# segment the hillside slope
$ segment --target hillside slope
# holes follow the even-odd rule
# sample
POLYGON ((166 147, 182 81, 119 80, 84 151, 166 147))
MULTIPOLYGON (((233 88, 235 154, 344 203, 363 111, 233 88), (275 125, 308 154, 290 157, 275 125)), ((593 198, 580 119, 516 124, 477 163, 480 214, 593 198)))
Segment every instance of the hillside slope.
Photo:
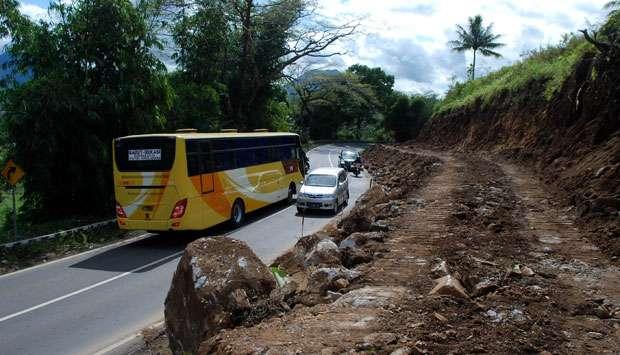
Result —
MULTIPOLYGON (((572 62, 565 65, 570 70, 559 80, 551 75, 531 76, 518 88, 496 90, 492 96, 461 95, 456 101, 449 92, 447 98, 460 103, 441 110, 424 128, 419 140, 437 147, 467 151, 490 152, 507 159, 520 161, 529 168, 534 169, 548 186, 566 197, 566 205, 572 205, 581 221, 590 231, 590 237, 616 259, 620 254, 620 229, 618 221, 620 206, 620 85, 620 61, 616 53, 605 55, 598 53, 593 46, 577 46, 579 51, 572 62), (557 85, 557 90, 550 90, 550 84, 557 85)), ((564 51, 558 51, 545 60, 555 65, 568 56, 564 51)), ((498 79, 496 78, 477 80, 469 86, 497 85, 498 79)), ((525 63, 520 63, 512 67, 503 69, 503 73, 514 73, 523 69, 525 63)))

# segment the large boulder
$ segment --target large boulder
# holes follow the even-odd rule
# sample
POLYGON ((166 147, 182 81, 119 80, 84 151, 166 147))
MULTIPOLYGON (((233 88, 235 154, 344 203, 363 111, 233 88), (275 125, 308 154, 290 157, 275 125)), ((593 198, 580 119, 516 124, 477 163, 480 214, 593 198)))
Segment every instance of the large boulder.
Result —
POLYGON ((269 269, 265 266, 245 243, 232 239, 219 237, 217 238, 201 238, 188 245, 179 263, 173 278, 171 287, 165 301, 165 320, 171 350, 176 354, 196 353, 201 343, 224 328, 229 328, 243 321, 243 317, 257 302, 268 298, 270 293, 277 285, 269 269))
POLYGON ((323 239, 318 242, 310 252, 306 255, 305 262, 305 267, 312 266, 317 266, 321 265, 326 266, 341 265, 341 254, 338 247, 332 240, 328 239, 323 239))

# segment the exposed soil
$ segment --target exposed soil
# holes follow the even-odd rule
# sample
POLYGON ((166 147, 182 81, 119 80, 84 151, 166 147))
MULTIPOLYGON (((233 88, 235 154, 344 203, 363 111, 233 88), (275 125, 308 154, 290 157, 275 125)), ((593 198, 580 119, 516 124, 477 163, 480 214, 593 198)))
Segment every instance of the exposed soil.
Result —
POLYGON ((587 55, 578 65, 558 93, 549 101, 544 100, 545 83, 533 81, 524 91, 513 93, 506 93, 488 105, 478 102, 470 106, 433 118, 425 127, 418 141, 430 145, 435 149, 446 149, 464 152, 487 152, 505 158, 538 175, 559 204, 574 208, 581 231, 596 245, 616 261, 620 263, 620 85, 620 66, 602 61, 587 55))
MULTIPOLYGON (((366 233, 363 258, 349 259, 348 267, 360 275, 335 290, 325 289, 311 303, 302 291, 291 310, 264 320, 256 325, 223 330, 202 344, 201 353, 249 353, 401 353, 616 353, 620 346, 620 271, 598 247, 591 243, 572 210, 568 211, 561 202, 531 175, 515 165, 490 161, 484 156, 434 152, 413 147, 392 147, 378 146, 370 150, 365 157, 376 184, 349 217, 327 237, 340 245, 355 232, 366 233), (440 277, 450 274, 459 287, 448 287, 435 294, 429 294, 440 277)), ((304 265, 292 261, 296 253, 289 253, 279 261, 302 272, 304 265)))

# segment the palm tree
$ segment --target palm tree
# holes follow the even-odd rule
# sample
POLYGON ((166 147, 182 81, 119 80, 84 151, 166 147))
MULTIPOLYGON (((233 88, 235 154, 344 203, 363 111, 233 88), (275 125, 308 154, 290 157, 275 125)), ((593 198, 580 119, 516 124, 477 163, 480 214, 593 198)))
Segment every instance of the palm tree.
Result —
POLYGON ((492 50, 506 45, 495 41, 501 37, 501 35, 492 34, 493 23, 485 28, 482 24, 483 19, 479 14, 474 17, 469 17, 467 29, 460 25, 457 25, 457 33, 458 39, 449 42, 449 43, 454 51, 461 52, 469 50, 473 50, 473 61, 471 73, 472 81, 475 77, 476 55, 478 51, 485 56, 492 56, 498 58, 502 55, 492 50))

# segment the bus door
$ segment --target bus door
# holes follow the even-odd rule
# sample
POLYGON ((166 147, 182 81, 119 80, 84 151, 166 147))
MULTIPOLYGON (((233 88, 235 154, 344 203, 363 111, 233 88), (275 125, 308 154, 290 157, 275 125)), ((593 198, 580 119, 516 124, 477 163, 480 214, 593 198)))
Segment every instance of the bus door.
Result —
POLYGON ((203 195, 209 193, 214 192, 215 188, 213 168, 213 162, 211 152, 211 143, 209 140, 200 142, 201 160, 201 191, 203 195))
POLYGON ((214 174, 210 173, 206 174, 201 174, 201 178, 202 194, 206 194, 209 193, 214 192, 215 188, 214 183, 214 174))

